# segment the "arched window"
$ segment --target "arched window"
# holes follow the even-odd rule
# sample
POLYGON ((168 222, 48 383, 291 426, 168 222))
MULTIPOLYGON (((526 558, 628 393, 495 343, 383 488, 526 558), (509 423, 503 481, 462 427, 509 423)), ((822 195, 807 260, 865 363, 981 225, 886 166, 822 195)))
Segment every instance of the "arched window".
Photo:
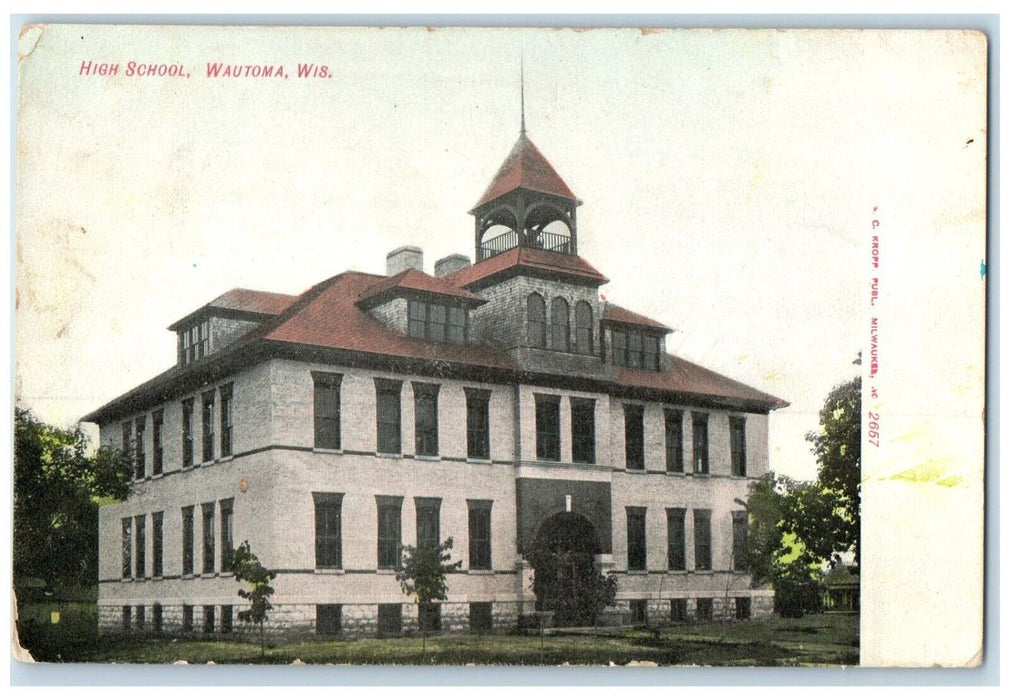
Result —
POLYGON ((542 348, 546 347, 546 303, 543 297, 534 292, 527 297, 527 318, 528 342, 530 346, 535 347, 542 348))
POLYGON ((583 354, 589 355, 593 354, 593 314, 591 306, 586 301, 579 301, 575 307, 576 341, 576 352, 583 354))
POLYGON ((555 350, 565 351, 569 351, 570 345, 569 306, 566 300, 560 297, 556 297, 552 302, 551 337, 551 348, 555 350))

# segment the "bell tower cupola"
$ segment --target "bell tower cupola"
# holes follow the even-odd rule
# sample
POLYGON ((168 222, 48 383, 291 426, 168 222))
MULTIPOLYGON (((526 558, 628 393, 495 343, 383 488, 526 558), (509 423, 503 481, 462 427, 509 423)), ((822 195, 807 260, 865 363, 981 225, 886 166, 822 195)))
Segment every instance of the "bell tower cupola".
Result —
POLYGON ((578 255, 576 209, 581 203, 550 163, 527 136, 523 104, 520 134, 518 139, 480 200, 469 213, 475 217, 475 263, 517 247, 538 248, 568 255, 578 255))

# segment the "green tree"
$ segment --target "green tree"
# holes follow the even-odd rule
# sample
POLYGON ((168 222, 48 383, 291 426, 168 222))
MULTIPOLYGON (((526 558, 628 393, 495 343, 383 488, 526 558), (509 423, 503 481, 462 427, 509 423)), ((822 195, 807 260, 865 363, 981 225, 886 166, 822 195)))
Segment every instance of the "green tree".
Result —
POLYGON ((797 532, 812 555, 837 564, 842 553, 853 551, 857 567, 861 552, 860 530, 861 432, 861 380, 858 376, 835 387, 828 396, 820 413, 820 431, 807 433, 807 440, 813 444, 811 449, 819 464, 815 488, 800 494, 793 507, 784 514, 787 523, 797 532))
POLYGON ((462 565, 462 560, 450 564, 453 541, 451 537, 434 547, 422 547, 418 548, 408 545, 403 547, 402 567, 395 576, 405 595, 412 597, 418 606, 419 616, 419 624, 422 634, 422 653, 426 653, 426 620, 422 611, 434 601, 446 600, 447 589, 446 580, 447 575, 459 570, 462 565))
POLYGON ((102 499, 124 500, 130 492, 133 463, 118 450, 102 447, 90 455, 87 437, 79 428, 72 430, 61 429, 37 420, 29 410, 15 408, 15 419, 12 570, 15 593, 22 598, 31 579, 43 579, 48 586, 90 586, 98 583, 98 511, 102 499))
POLYGON ((810 553, 794 531, 789 528, 784 515, 803 494, 812 489, 812 485, 770 472, 753 484, 746 505, 749 518, 749 531, 747 541, 747 563, 755 581, 772 585, 775 590, 774 610, 785 617, 799 617, 808 612, 818 612, 821 608, 821 562, 810 553))
POLYGON ((264 624, 272 607, 269 598, 275 591, 270 582, 276 577, 276 573, 263 566, 256 555, 252 552, 248 541, 244 541, 234 552, 233 569, 236 580, 249 584, 249 591, 243 588, 238 591, 238 596, 250 601, 250 607, 238 613, 239 621, 255 624, 259 626, 262 659, 265 655, 265 647, 264 624))

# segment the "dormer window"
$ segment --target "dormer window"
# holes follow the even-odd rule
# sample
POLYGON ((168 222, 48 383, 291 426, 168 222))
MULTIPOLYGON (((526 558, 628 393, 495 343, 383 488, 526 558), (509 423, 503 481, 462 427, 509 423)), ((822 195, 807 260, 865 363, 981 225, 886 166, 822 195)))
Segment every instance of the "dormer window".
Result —
POLYGON ((206 320, 195 324, 181 333, 181 344, 180 353, 182 364, 188 364, 209 354, 209 322, 206 320))
POLYGON ((616 330, 612 330, 612 361, 615 365, 636 369, 659 370, 659 338, 654 335, 645 334, 637 330, 616 330))
POLYGON ((461 307, 415 300, 410 300, 408 304, 408 334, 413 337, 438 341, 463 342, 467 339, 467 311, 461 307))

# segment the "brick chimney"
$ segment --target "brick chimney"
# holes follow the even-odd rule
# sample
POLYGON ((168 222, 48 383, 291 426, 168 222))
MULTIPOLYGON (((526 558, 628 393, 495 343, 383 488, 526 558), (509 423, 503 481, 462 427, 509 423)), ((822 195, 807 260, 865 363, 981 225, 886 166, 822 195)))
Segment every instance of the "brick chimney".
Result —
POLYGON ((448 274, 464 268, 470 266, 470 260, 467 256, 460 254, 452 254, 435 261, 434 270, 435 277, 441 278, 448 274))
POLYGON ((409 269, 423 270, 423 252, 421 248, 414 246, 403 246, 388 253, 386 257, 386 272, 387 276, 392 276, 409 269))

